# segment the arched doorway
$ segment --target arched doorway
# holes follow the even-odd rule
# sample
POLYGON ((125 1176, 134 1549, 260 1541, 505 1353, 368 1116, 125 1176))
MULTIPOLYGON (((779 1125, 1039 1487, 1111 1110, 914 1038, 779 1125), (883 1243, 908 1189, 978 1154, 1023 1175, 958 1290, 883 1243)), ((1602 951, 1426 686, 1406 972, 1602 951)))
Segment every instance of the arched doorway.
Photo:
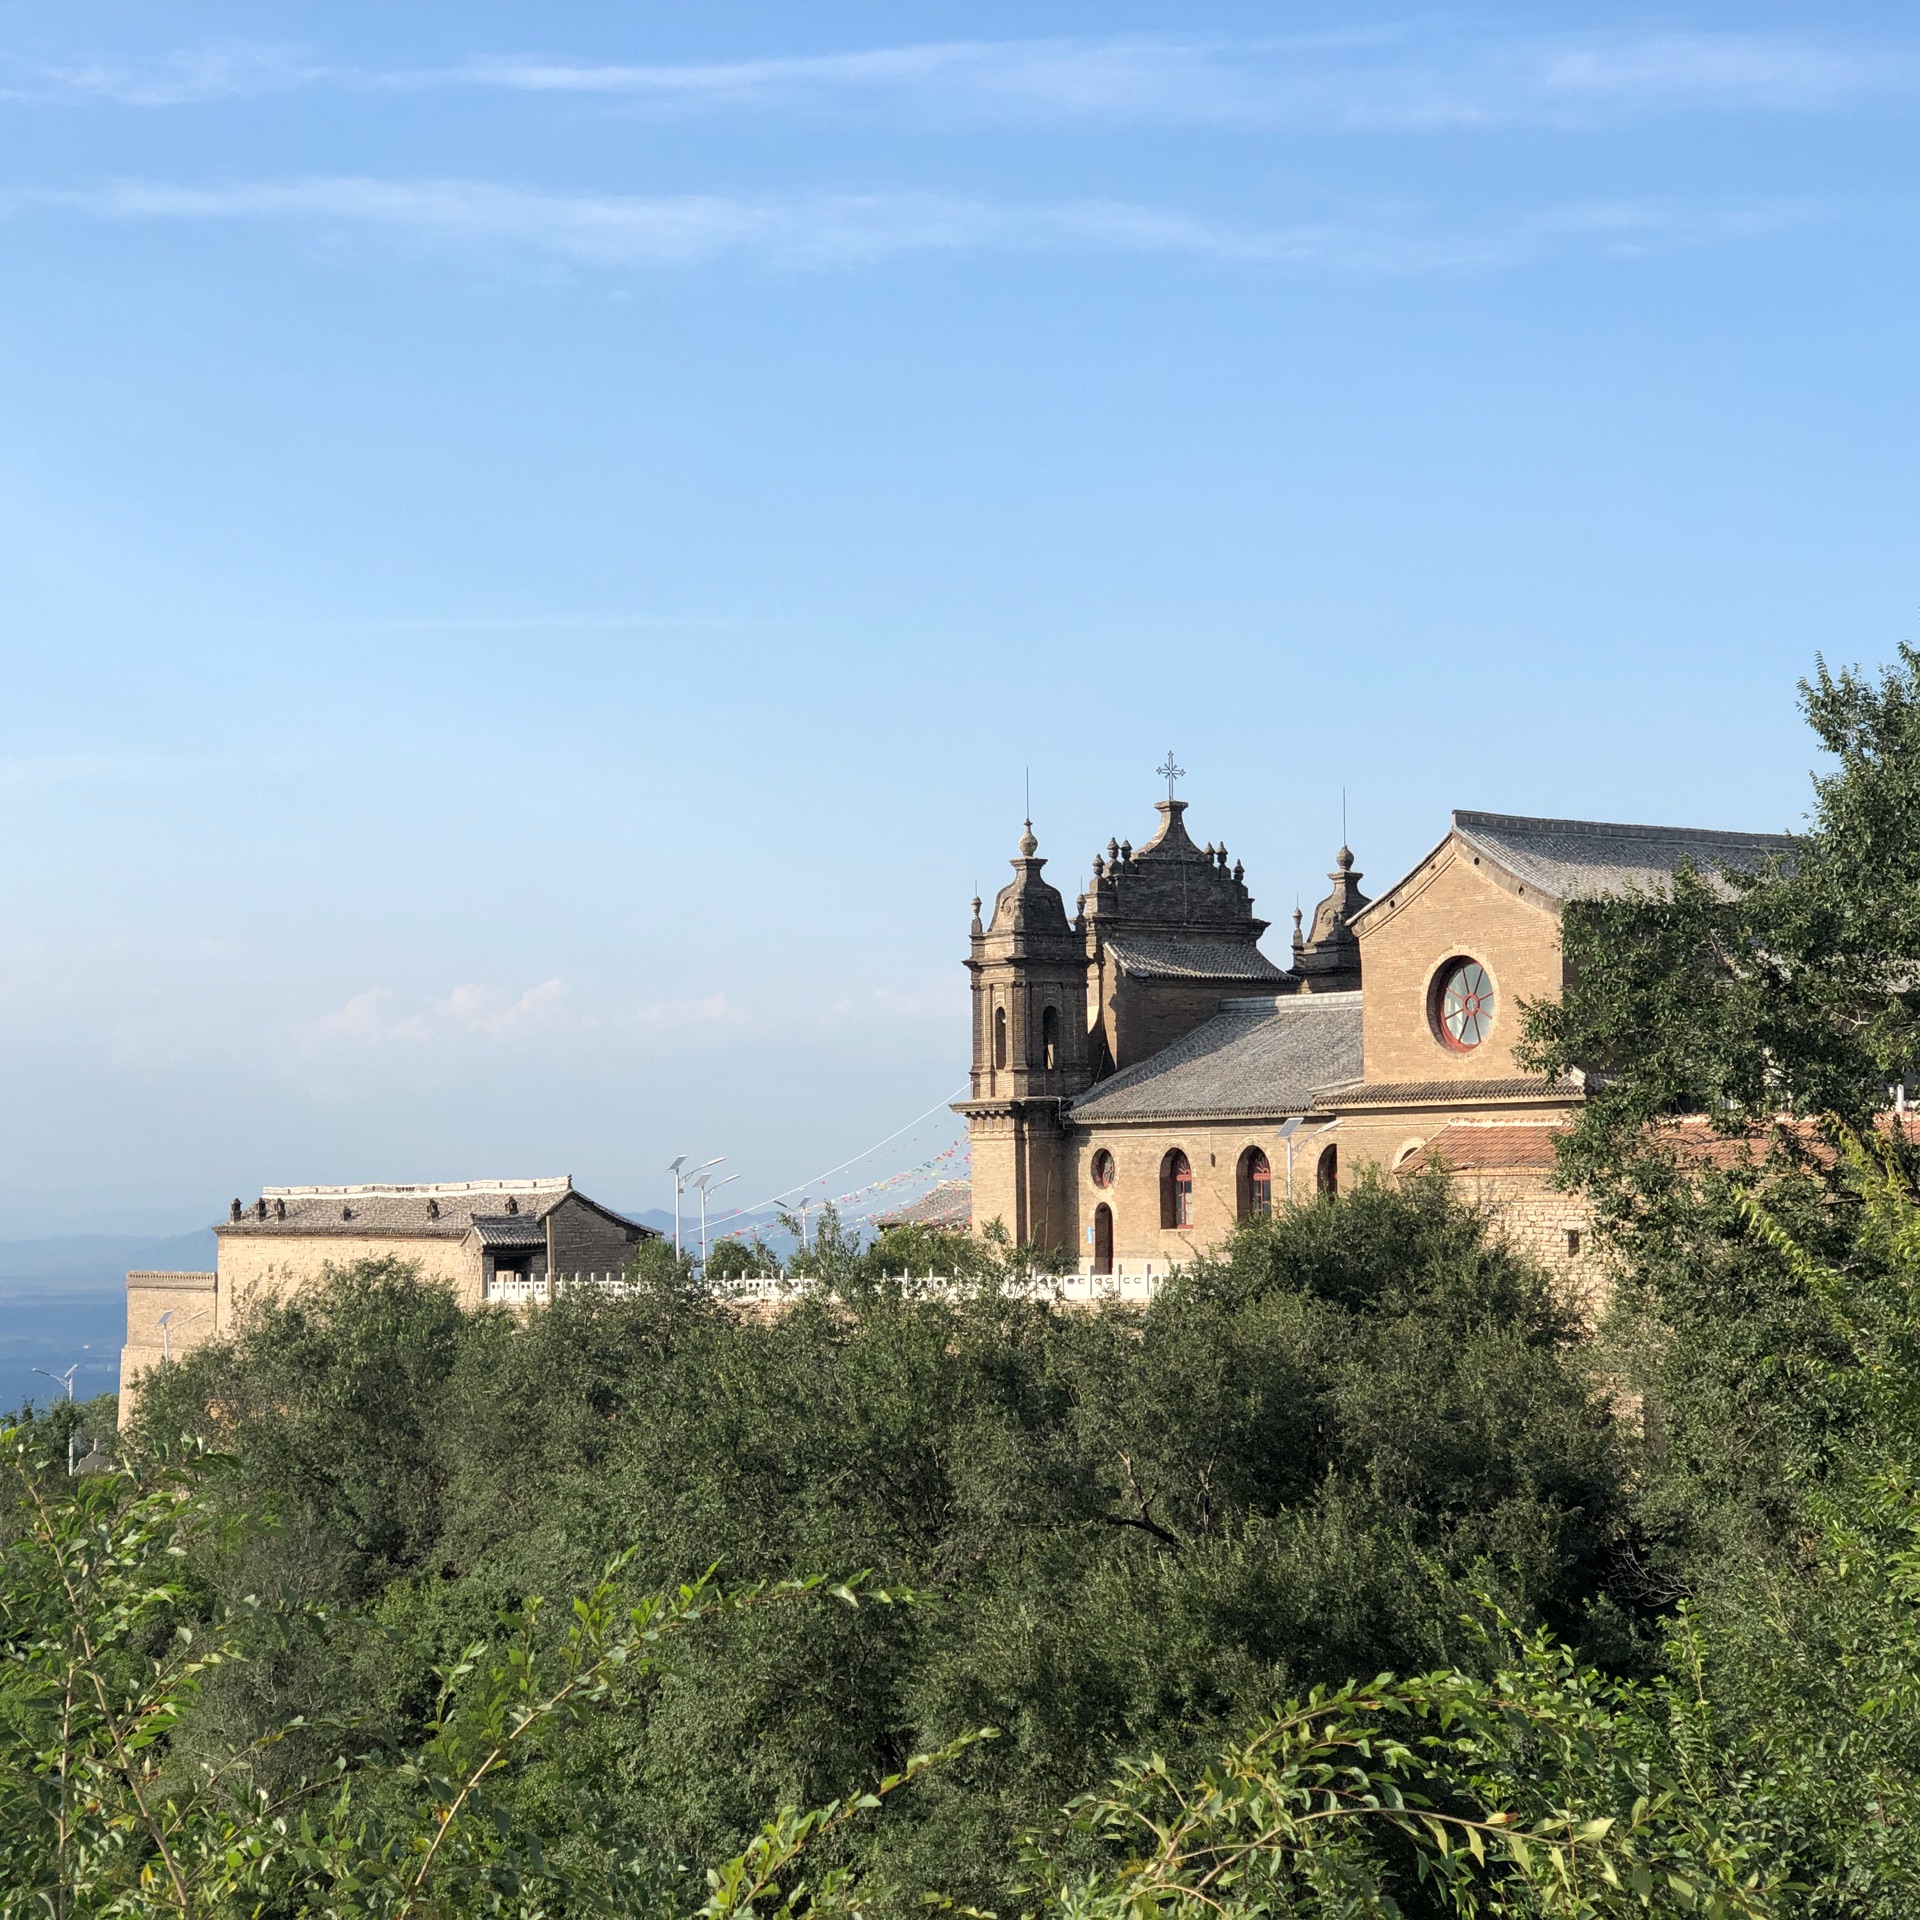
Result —
POLYGON ((1102 1202, 1095 1210, 1092 1272, 1099 1275, 1110 1275, 1113 1270, 1113 1216, 1111 1206, 1102 1202))

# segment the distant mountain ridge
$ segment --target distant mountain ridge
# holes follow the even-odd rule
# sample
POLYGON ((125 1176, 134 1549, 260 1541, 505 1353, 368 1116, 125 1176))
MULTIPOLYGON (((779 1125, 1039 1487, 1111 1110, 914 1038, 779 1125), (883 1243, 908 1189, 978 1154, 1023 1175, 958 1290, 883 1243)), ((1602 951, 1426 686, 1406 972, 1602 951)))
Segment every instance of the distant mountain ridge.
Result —
POLYGON ((0 1241, 0 1294, 74 1295, 121 1289, 128 1269, 213 1271, 217 1245, 211 1228, 166 1236, 89 1234, 0 1241))

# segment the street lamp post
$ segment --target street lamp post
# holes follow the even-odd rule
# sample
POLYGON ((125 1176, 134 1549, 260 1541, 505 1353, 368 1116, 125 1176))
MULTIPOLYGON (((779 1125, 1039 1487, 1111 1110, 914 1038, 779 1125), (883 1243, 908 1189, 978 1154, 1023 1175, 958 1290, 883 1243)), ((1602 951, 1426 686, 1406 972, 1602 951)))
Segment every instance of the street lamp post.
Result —
POLYGON ((669 1165, 667 1170, 675 1179, 675 1246, 676 1260, 681 1256, 681 1197, 684 1186, 696 1184, 696 1177, 707 1169, 722 1163, 725 1156, 719 1156, 697 1168, 687 1169, 688 1154, 679 1154, 669 1165))
MULTIPOLYGON (((170 1364, 170 1328, 174 1315, 174 1310, 170 1309, 158 1317, 155 1324, 162 1333, 163 1349, 163 1364, 170 1364)), ((183 1326, 190 1325, 193 1321, 205 1316, 209 1309, 202 1309, 190 1315, 182 1322, 183 1326)))
POLYGON ((691 1183, 698 1193, 700 1205, 701 1263, 704 1270, 708 1255, 707 1224, 707 1201, 711 1193, 741 1177, 737 1174, 720 1181, 714 1181, 709 1173, 702 1171, 691 1183))
MULTIPOLYGON (((75 1362, 63 1374, 58 1375, 37 1367, 32 1370, 52 1380, 64 1388, 66 1398, 71 1408, 74 1399, 73 1378, 79 1364, 75 1362)), ((76 1433, 70 1420, 68 1440, 68 1465, 69 1477, 73 1475, 76 1456, 75 1449, 76 1433)))

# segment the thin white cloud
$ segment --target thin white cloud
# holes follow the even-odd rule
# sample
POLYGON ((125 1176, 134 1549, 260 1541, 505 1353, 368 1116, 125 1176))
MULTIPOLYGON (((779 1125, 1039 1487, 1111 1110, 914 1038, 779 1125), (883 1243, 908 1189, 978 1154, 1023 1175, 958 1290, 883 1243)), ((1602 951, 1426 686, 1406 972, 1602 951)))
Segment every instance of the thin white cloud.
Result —
POLYGON ((1920 57, 1910 45, 1867 46, 1801 36, 1746 33, 1633 35, 1480 35, 1447 26, 1406 26, 1253 40, 1157 37, 950 42, 814 57, 682 65, 586 63, 558 59, 481 58, 439 73, 390 77, 392 85, 471 85, 525 92, 615 96, 655 107, 721 110, 907 106, 916 118, 1248 124, 1355 129, 1402 129, 1580 123, 1656 110, 1819 111, 1871 97, 1920 92, 1920 57))
POLYGON ((648 1003, 635 1011, 628 1024, 649 1032, 663 1032, 716 1027, 742 1027, 752 1023, 752 1015, 729 999, 723 991, 702 998, 648 1003))
POLYGON ((457 986, 443 996, 407 1007, 393 988, 378 985, 351 997, 342 1007, 313 1023, 308 1037, 380 1044, 403 1043, 428 1044, 466 1037, 507 1038, 551 1030, 567 1022, 565 982, 555 977, 515 995, 488 983, 468 983, 457 986))
POLYGON ((768 197, 567 193, 467 180, 401 182, 352 177, 321 177, 205 188, 135 180, 91 192, 21 196, 15 204, 59 207, 110 220, 210 221, 291 220, 391 232, 436 244, 521 251, 598 269, 663 268, 742 258, 796 270, 856 266, 909 254, 1003 251, 1170 255, 1313 272, 1405 274, 1497 268, 1577 247, 1621 254, 1681 248, 1767 233, 1831 216, 1833 211, 1807 199, 1699 204, 1647 201, 1570 204, 1468 226, 1448 226, 1408 212, 1255 228, 1117 200, 1013 203, 924 193, 768 197))
POLYGON ((301 49, 225 42, 146 65, 88 63, 18 72, 1 90, 11 97, 155 107, 190 105, 321 85, 384 92, 474 88, 536 95, 604 98, 655 112, 883 113, 910 125, 1009 120, 1063 125, 1155 122, 1392 130, 1511 125, 1589 125, 1659 110, 1815 112, 1920 92, 1920 49, 1904 42, 1754 32, 1502 34, 1425 22, 1287 37, 1123 36, 944 41, 803 56, 703 62, 606 62, 555 55, 479 56, 428 70, 378 70, 322 60, 301 49))
POLYGON ((336 70, 293 48, 242 42, 226 42, 180 51, 145 65, 94 63, 39 68, 0 87, 0 97, 75 102, 95 101, 137 107, 162 108, 248 98, 309 87, 340 78, 336 70))

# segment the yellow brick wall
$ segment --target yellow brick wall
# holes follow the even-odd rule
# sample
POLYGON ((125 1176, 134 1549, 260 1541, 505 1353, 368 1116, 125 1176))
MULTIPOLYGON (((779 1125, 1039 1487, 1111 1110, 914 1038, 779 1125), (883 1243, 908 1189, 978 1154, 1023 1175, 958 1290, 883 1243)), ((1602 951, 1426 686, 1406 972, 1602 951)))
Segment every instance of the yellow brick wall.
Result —
POLYGON ((139 1378, 170 1353, 176 1358, 213 1337, 216 1330, 216 1277, 210 1273, 133 1272, 127 1275, 127 1338, 121 1354, 119 1386, 121 1419, 125 1421, 137 1397, 139 1378), (162 1314, 171 1312, 172 1320, 164 1341, 157 1323, 162 1314))
POLYGON ((344 1266, 365 1260, 393 1259, 418 1263, 422 1278, 441 1280, 454 1285, 463 1306, 474 1310, 483 1304, 482 1270, 478 1253, 469 1254, 459 1241, 442 1238, 414 1238, 396 1235, 286 1237, 222 1235, 219 1240, 218 1268, 219 1288, 218 1326, 225 1332, 247 1299, 264 1292, 287 1294, 317 1279, 325 1266, 344 1266))
MULTIPOLYGON (((1189 1260, 1226 1239, 1237 1222, 1239 1156, 1253 1145, 1265 1151, 1272 1171, 1274 1206, 1285 1205, 1288 1149, 1278 1136, 1278 1123, 1209 1123, 1126 1126, 1113 1125, 1091 1132, 1073 1148, 1079 1209, 1077 1240, 1066 1248, 1081 1264, 1091 1259, 1094 1249, 1089 1235, 1097 1206, 1104 1202, 1114 1211, 1114 1260, 1135 1271, 1151 1260, 1156 1270, 1189 1260), (1193 1225, 1184 1230, 1161 1227, 1160 1171, 1165 1154, 1176 1148, 1186 1153, 1194 1174, 1193 1225), (1115 1156, 1115 1180, 1110 1190, 1097 1189, 1093 1184, 1092 1161, 1102 1148, 1115 1156)), ((1295 1191, 1302 1199, 1312 1195, 1311 1156, 1303 1147, 1296 1152, 1295 1191)))
POLYGON ((1430 861, 1367 910, 1360 923, 1364 994, 1364 1077, 1369 1084, 1519 1077, 1512 1050, 1520 1035, 1519 1001, 1559 996, 1562 980, 1558 914, 1543 899, 1505 884, 1456 842, 1450 840, 1430 861), (1435 1034, 1428 1010, 1433 980, 1446 961, 1458 957, 1478 959, 1493 976, 1496 998, 1494 1026, 1479 1046, 1465 1052, 1445 1045, 1435 1034))

